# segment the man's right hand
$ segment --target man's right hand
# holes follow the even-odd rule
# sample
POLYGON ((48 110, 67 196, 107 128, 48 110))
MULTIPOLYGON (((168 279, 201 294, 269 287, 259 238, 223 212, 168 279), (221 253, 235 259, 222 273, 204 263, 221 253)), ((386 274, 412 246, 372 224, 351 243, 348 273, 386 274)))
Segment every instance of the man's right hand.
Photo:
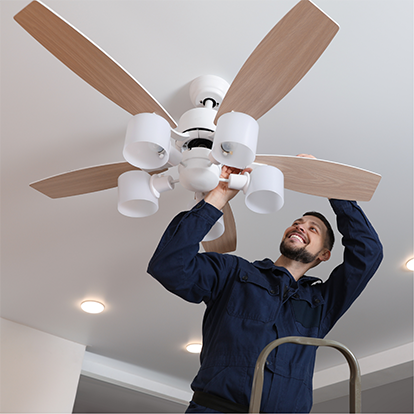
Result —
MULTIPOLYGON (((208 203, 220 210, 222 210, 227 203, 237 194, 239 190, 229 189, 227 182, 220 181, 217 187, 208 193, 204 199, 208 203)), ((228 179, 231 174, 242 174, 245 172, 250 172, 253 170, 251 168, 247 168, 242 170, 232 167, 227 166, 223 166, 221 172, 220 178, 228 179)))

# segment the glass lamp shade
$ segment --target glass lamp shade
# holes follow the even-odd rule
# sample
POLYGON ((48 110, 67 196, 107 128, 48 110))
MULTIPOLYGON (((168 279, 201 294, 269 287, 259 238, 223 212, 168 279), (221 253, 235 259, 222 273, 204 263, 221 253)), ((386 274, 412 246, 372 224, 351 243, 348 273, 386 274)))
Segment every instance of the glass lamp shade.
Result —
POLYGON ((126 134, 125 143, 123 151, 123 155, 126 161, 135 166, 144 169, 155 169, 163 166, 168 162, 171 143, 171 130, 168 122, 162 117, 153 113, 142 113, 136 115, 129 121, 126 134))
POLYGON ((245 203, 248 208, 256 213, 267 214, 278 211, 284 205, 284 177, 282 172, 278 169, 272 166, 260 166, 253 170, 250 175, 250 182, 245 192, 245 203))
POLYGON ((143 171, 129 171, 119 176, 118 181, 118 211, 122 214, 129 217, 145 217, 154 214, 159 209, 158 198, 153 192, 151 182, 151 176, 147 173, 143 171))
POLYGON ((259 128, 257 121, 247 114, 236 112, 229 112, 221 116, 218 121, 213 143, 212 154, 213 158, 219 163, 225 165, 242 169, 254 161, 256 154, 257 143, 259 128))

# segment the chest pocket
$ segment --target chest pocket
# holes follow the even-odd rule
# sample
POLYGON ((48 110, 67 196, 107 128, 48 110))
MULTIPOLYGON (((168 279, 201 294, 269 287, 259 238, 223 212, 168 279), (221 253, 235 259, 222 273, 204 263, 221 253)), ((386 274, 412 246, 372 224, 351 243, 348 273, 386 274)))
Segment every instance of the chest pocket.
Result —
POLYGON ((322 297, 318 296, 314 296, 313 298, 305 299, 298 298, 292 297, 290 301, 292 307, 297 329, 301 334, 308 335, 312 335, 319 327, 321 320, 322 312, 324 301, 322 297))
POLYGON ((254 320, 262 322, 268 322, 275 319, 277 304, 276 303, 280 287, 276 284, 271 284, 264 275, 253 273, 241 272, 234 282, 229 300, 227 306, 227 311, 229 315, 240 318, 254 320))

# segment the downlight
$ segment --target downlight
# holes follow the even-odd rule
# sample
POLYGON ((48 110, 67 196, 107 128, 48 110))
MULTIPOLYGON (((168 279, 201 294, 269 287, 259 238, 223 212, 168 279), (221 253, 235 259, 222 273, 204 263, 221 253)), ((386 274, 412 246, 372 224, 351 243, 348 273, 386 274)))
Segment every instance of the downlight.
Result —
POLYGON ((81 307, 84 312, 94 314, 102 313, 105 308, 104 304, 100 302, 91 300, 88 300, 81 303, 81 307))
POLYGON ((186 346, 186 350, 190 353, 194 353, 195 354, 200 353, 202 348, 202 344, 196 343, 191 343, 193 344, 189 344, 186 346))
POLYGON ((414 258, 410 259, 410 260, 406 262, 406 268, 411 271, 414 271, 414 258))

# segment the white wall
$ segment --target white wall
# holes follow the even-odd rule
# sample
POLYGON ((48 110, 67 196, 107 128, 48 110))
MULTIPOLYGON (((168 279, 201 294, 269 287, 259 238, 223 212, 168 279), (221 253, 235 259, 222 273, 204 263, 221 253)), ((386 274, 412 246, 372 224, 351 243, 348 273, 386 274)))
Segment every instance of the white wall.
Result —
POLYGON ((6 413, 71 413, 73 406, 82 365, 85 346, 0 318, 0 364, 1 369, 0 382, 1 391, 0 412, 6 413))

